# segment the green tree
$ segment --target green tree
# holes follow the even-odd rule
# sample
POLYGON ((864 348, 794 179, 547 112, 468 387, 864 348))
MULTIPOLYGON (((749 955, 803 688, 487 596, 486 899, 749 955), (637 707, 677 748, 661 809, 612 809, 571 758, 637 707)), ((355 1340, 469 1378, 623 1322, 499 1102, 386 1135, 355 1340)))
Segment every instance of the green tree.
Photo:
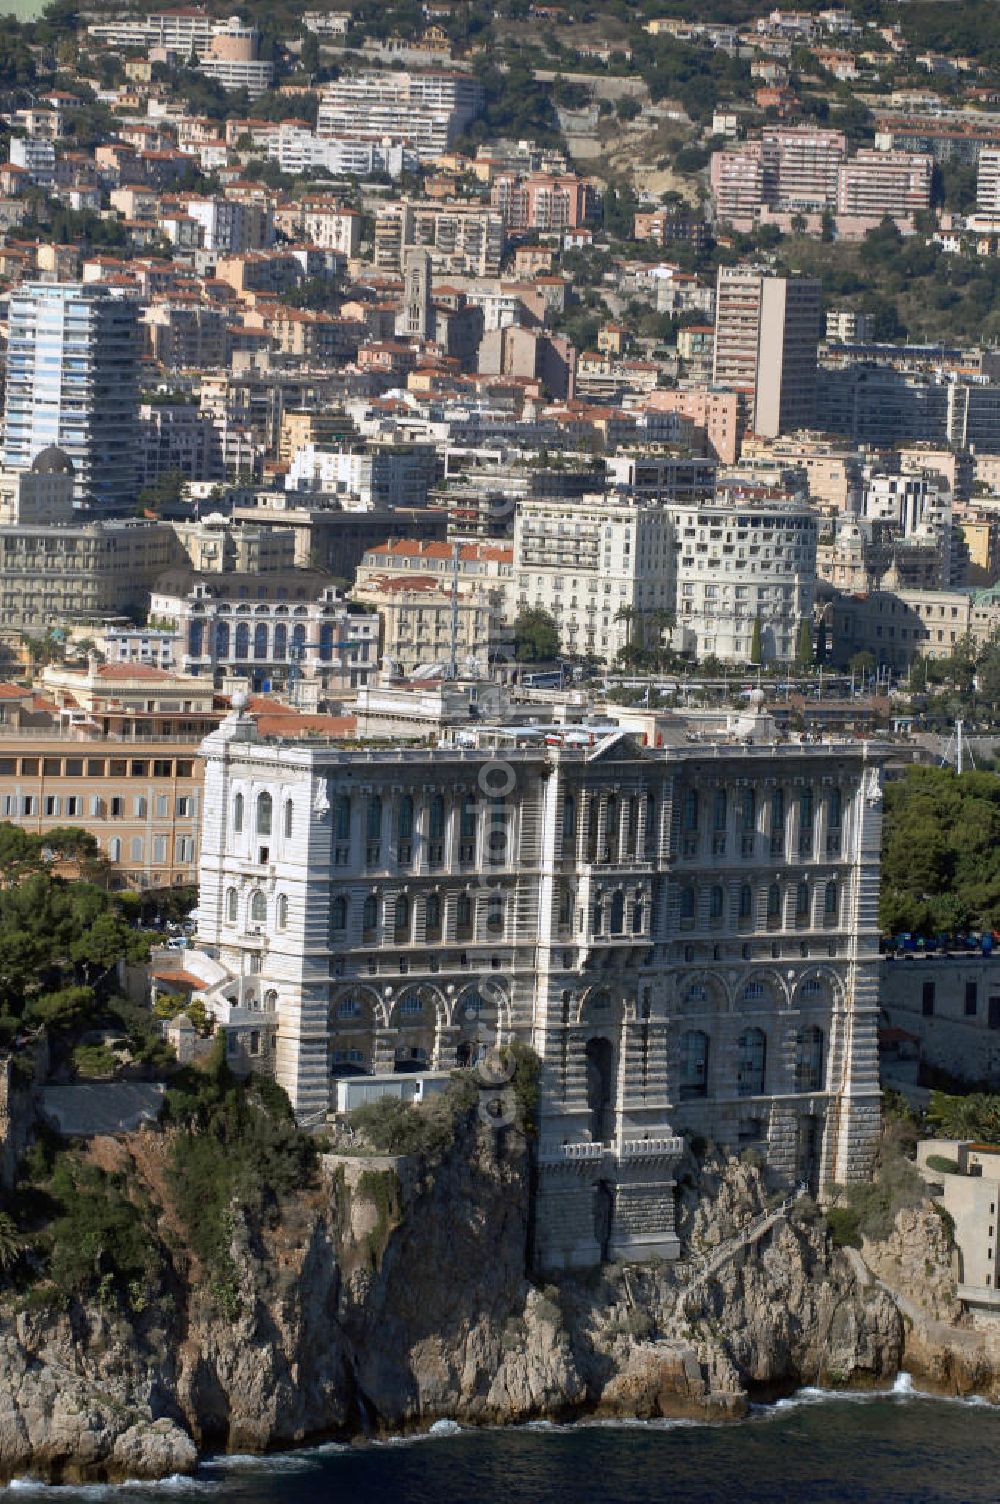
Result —
POLYGON ((552 661, 559 653, 559 635, 557 623, 550 613, 541 608, 525 608, 519 614, 514 625, 515 659, 520 662, 552 661))
POLYGON ((763 649, 762 623, 759 615, 754 618, 751 641, 750 658, 751 664, 758 666, 762 663, 763 649))
POLYGON ((811 624, 808 618, 804 618, 800 625, 796 649, 796 666, 803 669, 810 669, 814 663, 814 654, 811 629, 811 624))

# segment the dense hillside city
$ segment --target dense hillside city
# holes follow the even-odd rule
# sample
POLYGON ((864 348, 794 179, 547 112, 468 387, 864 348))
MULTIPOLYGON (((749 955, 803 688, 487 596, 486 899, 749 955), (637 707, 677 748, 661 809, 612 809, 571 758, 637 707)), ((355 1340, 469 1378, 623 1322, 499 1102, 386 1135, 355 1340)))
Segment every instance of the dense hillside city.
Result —
POLYGON ((912 1370, 952 1393, 1000 1396, 1000 776, 1000 48, 992 0, 701 1, 422 0, 111 6, 29 2, 0 21, 0 1363, 0 1481, 101 1482, 190 1472, 210 1449, 256 1452, 323 1437, 588 1415, 729 1417, 800 1383, 873 1384, 912 1370))

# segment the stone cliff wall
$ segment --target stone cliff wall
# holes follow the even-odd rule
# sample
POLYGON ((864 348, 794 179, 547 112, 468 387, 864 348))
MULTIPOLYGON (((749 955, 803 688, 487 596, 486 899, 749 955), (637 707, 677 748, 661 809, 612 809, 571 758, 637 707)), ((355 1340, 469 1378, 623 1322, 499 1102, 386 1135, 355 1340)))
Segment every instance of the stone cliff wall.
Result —
MULTIPOLYGON (((513 1129, 498 1136, 470 1117, 452 1150, 432 1169, 413 1161, 329 1157, 319 1186, 288 1200, 270 1224, 234 1215, 230 1242, 237 1287, 221 1295, 208 1272, 176 1252, 169 1290, 142 1315, 128 1317, 89 1307, 30 1315, 7 1308, 0 1317, 0 1384, 11 1401, 0 1413, 0 1479, 30 1471, 55 1480, 155 1476, 192 1467, 196 1445, 251 1450, 288 1446, 313 1438, 424 1427, 445 1415, 466 1423, 501 1423, 588 1413, 619 1415, 739 1413, 750 1394, 776 1392, 824 1377, 869 1382, 891 1379, 900 1361, 903 1336, 899 1313, 880 1287, 863 1289, 845 1255, 831 1252, 824 1223, 804 1204, 780 1219, 753 1248, 735 1252, 713 1276, 693 1281, 689 1265, 614 1266, 539 1287, 527 1278, 530 1164, 526 1141, 513 1129)), ((755 1167, 732 1161, 688 1166, 677 1219, 684 1242, 717 1249, 764 1205, 763 1179, 755 1167)), ((137 1168, 162 1151, 162 1135, 148 1130, 125 1145, 137 1168)))

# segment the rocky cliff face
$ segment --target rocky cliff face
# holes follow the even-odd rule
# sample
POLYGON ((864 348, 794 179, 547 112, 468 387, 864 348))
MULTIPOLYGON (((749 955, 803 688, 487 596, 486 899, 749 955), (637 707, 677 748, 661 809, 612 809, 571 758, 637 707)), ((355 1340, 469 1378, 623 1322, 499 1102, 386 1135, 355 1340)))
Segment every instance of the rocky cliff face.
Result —
MULTIPOLYGON (((319 1186, 286 1203, 271 1226, 236 1216, 230 1240, 238 1287, 219 1294, 210 1274, 176 1257, 170 1298, 129 1319, 90 1308, 30 1317, 7 1309, 0 1320, 0 1384, 10 1400, 0 1415, 0 1478, 29 1472, 55 1480, 151 1477, 192 1468, 198 1446, 251 1450, 288 1446, 311 1438, 423 1427, 444 1416, 470 1423, 501 1423, 588 1413, 641 1416, 740 1412, 749 1397, 819 1380, 878 1382, 896 1373, 904 1339, 899 1311, 880 1287, 863 1288, 846 1256, 831 1251, 823 1222, 801 1204, 745 1249, 732 1236, 766 1206, 760 1173, 738 1162, 692 1165, 678 1213, 689 1246, 712 1250, 713 1266, 617 1268, 538 1287, 525 1277, 530 1205, 528 1146, 513 1129, 498 1137, 471 1118, 433 1172, 412 1161, 329 1157, 319 1186)), ((133 1142, 134 1164, 148 1164, 154 1135, 146 1131, 133 1142)))

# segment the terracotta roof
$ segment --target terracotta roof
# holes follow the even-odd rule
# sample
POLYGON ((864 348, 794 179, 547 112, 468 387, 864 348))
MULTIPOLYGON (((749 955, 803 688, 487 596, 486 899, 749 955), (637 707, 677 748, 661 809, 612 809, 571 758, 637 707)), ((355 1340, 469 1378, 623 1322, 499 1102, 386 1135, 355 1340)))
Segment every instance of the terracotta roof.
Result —
POLYGON ((102 665, 96 671, 96 677, 106 681, 125 681, 135 679, 162 682, 173 682, 178 676, 150 665, 123 663, 102 665))
POLYGON ((174 985, 182 986, 197 990, 205 985, 203 979, 183 970, 153 968, 149 974, 158 981, 174 985))
POLYGON ((356 717, 301 713, 292 709, 275 707, 275 713, 259 713, 256 718, 259 732, 263 735, 293 738, 299 735, 319 734, 324 736, 348 738, 354 736, 357 730, 356 717))

